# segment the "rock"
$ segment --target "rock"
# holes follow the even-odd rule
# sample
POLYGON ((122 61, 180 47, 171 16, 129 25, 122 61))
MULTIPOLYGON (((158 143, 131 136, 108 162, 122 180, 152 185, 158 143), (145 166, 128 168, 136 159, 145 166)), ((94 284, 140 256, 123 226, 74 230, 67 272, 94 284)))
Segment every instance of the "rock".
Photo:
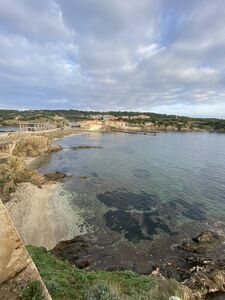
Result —
POLYGON ((27 151, 27 156, 30 157, 36 157, 40 156, 40 152, 36 150, 31 150, 27 151))
POLYGON ((34 157, 38 156, 43 153, 48 152, 49 152, 49 147, 51 147, 51 142, 49 138, 45 136, 36 135, 32 135, 28 134, 28 135, 17 141, 13 150, 13 155, 27 157, 34 157))
POLYGON ((81 269, 86 268, 93 264, 93 258, 91 254, 93 246, 95 245, 95 241, 87 239, 83 236, 77 236, 73 238, 74 239, 59 242, 52 251, 52 253, 59 257, 59 258, 68 260, 74 265, 81 269))
POLYGON ((179 297, 177 296, 171 296, 170 295, 169 300, 183 300, 179 297))
POLYGON ((23 242, 15 228, 13 224, 5 207, 0 200, 0 234, 1 238, 0 245, 0 299, 11 300, 17 300, 21 299, 21 292, 22 288, 26 287, 28 283, 35 280, 39 282, 42 293, 42 300, 50 300, 52 299, 47 290, 42 280, 38 271, 26 249, 23 242))
MULTIPOLYGON (((176 264, 173 268, 179 277, 176 277, 174 273, 172 273, 172 277, 176 278, 192 290, 198 298, 196 299, 208 299, 217 293, 225 292, 225 260, 217 258, 218 253, 222 244, 222 237, 210 231, 205 231, 188 241, 184 241, 178 248, 186 251, 195 253, 191 256, 187 256, 180 259, 180 263, 176 264), (202 256, 202 252, 207 254, 207 256, 202 256)), ((160 272, 166 277, 171 275, 171 263, 167 263, 160 267, 160 272)))
POLYGON ((178 281, 180 281, 183 276, 183 273, 182 273, 180 268, 176 265, 172 263, 168 262, 170 263, 167 263, 161 267, 160 268, 160 275, 161 273, 163 277, 168 278, 173 278, 177 280, 178 281))
POLYGON ((91 179, 87 176, 80 176, 79 178, 82 180, 88 180, 91 179))
POLYGON ((191 252, 199 253, 203 253, 211 249, 211 248, 215 242, 219 240, 220 237, 216 234, 210 231, 206 231, 201 233, 197 236, 192 238, 192 241, 185 241, 180 245, 177 247, 180 249, 191 252))
POLYGON ((27 157, 35 157, 39 156, 44 153, 55 152, 62 150, 62 147, 51 143, 52 141, 50 137, 43 135, 32 135, 28 134, 21 139, 15 141, 15 146, 13 150, 13 155, 27 157))
POLYGON ((59 145, 51 144, 49 147, 49 151, 52 152, 57 152, 62 150, 63 148, 59 145))
POLYGON ((80 146, 74 146, 70 147, 71 149, 77 151, 78 150, 93 149, 100 149, 103 147, 95 146, 90 146, 82 145, 80 146))
POLYGON ((202 297, 201 299, 209 294, 210 294, 218 292, 225 292, 225 271, 223 270, 218 270, 216 269, 208 272, 202 271, 197 272, 188 280, 186 280, 185 284, 186 284, 192 289, 198 290, 201 293, 202 297))
POLYGON ((186 251, 198 253, 203 253, 210 249, 210 244, 206 243, 200 243, 198 244, 187 242, 186 241, 184 242, 180 245, 179 244, 178 248, 186 251))
POLYGON ((193 238, 192 240, 197 243, 209 243, 209 244, 213 243, 220 238, 219 237, 217 234, 216 234, 210 231, 204 231, 206 232, 201 232, 198 236, 193 238))
POLYGON ((151 272, 150 276, 156 277, 161 279, 165 279, 165 277, 160 273, 160 269, 157 265, 157 267, 153 267, 153 271, 151 272))
POLYGON ((80 269, 82 269, 87 268, 90 264, 90 262, 86 260, 76 260, 76 267, 80 269))
POLYGON ((55 181, 60 180, 66 177, 66 174, 62 172, 56 171, 57 172, 48 173, 44 175, 47 180, 55 181))
POLYGON ((22 158, 14 156, 10 156, 9 160, 8 158, 7 164, 0 164, 0 191, 2 198, 3 202, 5 202, 9 200, 10 193, 14 192, 16 187, 16 184, 23 182, 30 182, 36 185, 40 185, 41 184, 45 181, 45 177, 38 173, 37 171, 29 169, 22 158))

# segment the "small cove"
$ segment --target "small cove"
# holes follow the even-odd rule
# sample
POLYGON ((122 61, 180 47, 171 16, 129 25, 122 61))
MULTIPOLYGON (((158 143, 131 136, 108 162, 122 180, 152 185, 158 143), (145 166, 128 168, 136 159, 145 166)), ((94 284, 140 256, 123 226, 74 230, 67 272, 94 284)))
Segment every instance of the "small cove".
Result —
POLYGON ((114 265, 118 264, 125 268, 130 267, 146 272, 148 268, 143 266, 168 257, 172 259, 178 254, 174 252, 174 245, 183 238, 197 234, 203 230, 210 229, 220 232, 224 232, 225 198, 225 135, 213 133, 161 133, 157 136, 143 135, 131 135, 123 133, 96 133, 95 132, 65 137, 55 142, 64 147, 63 151, 53 154, 43 161, 38 170, 42 173, 57 171, 64 172, 71 176, 67 178, 63 184, 63 188, 70 196, 71 201, 74 205, 74 210, 78 209, 85 221, 85 227, 89 229, 89 234, 97 238, 102 252, 105 256, 92 268, 98 268, 107 264, 110 256, 114 265), (100 147, 74 151, 71 147, 82 145, 100 147), (126 251, 131 255, 126 264, 123 257, 126 251), (132 266, 132 261, 136 261, 137 266, 132 266), (162 249, 159 254, 158 248, 162 249), (141 259, 139 253, 143 254, 141 259))

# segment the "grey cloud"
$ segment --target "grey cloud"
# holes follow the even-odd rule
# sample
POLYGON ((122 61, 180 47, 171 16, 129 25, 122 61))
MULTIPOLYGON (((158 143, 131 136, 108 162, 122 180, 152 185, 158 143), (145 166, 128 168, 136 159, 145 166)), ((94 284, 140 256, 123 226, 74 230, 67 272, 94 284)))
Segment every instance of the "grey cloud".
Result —
POLYGON ((23 36, 34 41, 41 41, 41 42, 54 40, 67 39, 71 34, 70 30, 64 25, 62 17, 61 12, 57 4, 52 0, 40 0, 38 1, 20 0, 15 1, 11 0, 0 0, 0 13, 1 27, 0 31, 9 34, 7 35, 15 34, 23 36))
POLYGON ((144 110, 157 110, 171 113, 175 112, 186 114, 188 110, 196 115, 196 108, 202 114, 211 116, 210 110, 214 104, 213 113, 221 117, 221 107, 225 107, 224 65, 225 37, 224 33, 225 8, 222 0, 215 1, 145 0, 126 0, 122 1, 86 0, 79 1, 65 0, 17 0, 1 0, 0 6, 0 107, 71 108, 104 110, 119 109, 144 110))

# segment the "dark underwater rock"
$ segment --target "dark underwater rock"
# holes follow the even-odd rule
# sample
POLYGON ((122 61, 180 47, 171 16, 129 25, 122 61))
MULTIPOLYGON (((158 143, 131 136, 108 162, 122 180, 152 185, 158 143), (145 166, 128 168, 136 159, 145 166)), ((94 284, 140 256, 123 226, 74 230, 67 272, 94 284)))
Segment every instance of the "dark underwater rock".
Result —
POLYGON ((56 181, 61 180, 66 177, 66 174, 62 172, 56 171, 57 172, 48 173, 44 175, 46 179, 52 181, 56 181))
POLYGON ((63 259, 68 260, 73 264, 79 268, 84 269, 82 268, 86 268, 92 263, 90 253, 91 245, 94 244, 94 240, 86 239, 82 236, 77 236, 73 238, 74 239, 59 242, 56 246, 52 251, 56 256, 58 256, 63 259))
POLYGON ((102 149, 102 147, 96 146, 81 145, 79 146, 74 146, 70 147, 71 149, 75 151, 79 150, 92 149, 102 149))

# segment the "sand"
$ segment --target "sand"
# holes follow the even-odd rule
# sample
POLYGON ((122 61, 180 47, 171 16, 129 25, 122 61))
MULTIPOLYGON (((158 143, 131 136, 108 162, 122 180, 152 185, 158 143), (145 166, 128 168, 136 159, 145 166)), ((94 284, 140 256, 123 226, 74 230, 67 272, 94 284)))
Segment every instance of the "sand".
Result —
MULTIPOLYGON (((71 203, 69 195, 63 191, 61 183, 42 185, 40 188, 30 183, 21 183, 16 190, 16 192, 12 194, 12 199, 7 203, 5 205, 18 232, 26 245, 30 244, 37 246, 42 246, 48 249, 52 249, 59 242, 63 240, 68 240, 81 233, 80 226, 84 223, 78 212, 71 203)), ((85 229, 81 232, 84 233, 85 229)))

